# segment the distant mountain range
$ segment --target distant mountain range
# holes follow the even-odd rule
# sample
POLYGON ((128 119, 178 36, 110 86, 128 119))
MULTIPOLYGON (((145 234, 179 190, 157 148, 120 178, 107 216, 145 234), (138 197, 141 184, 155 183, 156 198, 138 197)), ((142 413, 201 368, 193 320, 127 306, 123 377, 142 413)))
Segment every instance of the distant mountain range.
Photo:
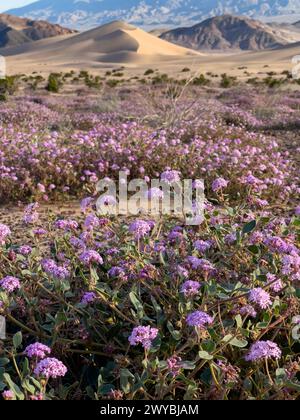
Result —
POLYGON ((224 15, 208 19, 191 27, 178 28, 164 33, 160 35, 161 38, 170 42, 189 48, 197 50, 226 50, 230 49, 243 50, 260 50, 279 47, 295 42, 300 41, 300 32, 297 28, 297 25, 287 27, 280 25, 271 26, 249 18, 229 15, 224 15))
POLYGON ((97 26, 115 20, 122 20, 142 27, 172 27, 196 24, 207 18, 222 14, 246 15, 250 17, 266 17, 282 15, 295 16, 295 21, 300 19, 300 0, 184 0, 40 0, 23 7, 9 10, 8 13, 33 19, 45 20, 65 26, 82 30, 97 26))
POLYGON ((55 36, 76 33, 74 30, 64 28, 56 24, 51 24, 45 21, 35 21, 5 14, 0 14, 0 48, 13 47, 21 45, 25 43, 55 36))

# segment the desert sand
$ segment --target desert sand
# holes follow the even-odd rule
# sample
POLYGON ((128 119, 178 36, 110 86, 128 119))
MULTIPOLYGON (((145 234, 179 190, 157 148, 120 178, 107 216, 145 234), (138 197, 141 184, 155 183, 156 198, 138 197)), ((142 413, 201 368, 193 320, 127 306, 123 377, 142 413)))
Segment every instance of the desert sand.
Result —
POLYGON ((211 72, 218 74, 226 72, 233 75, 245 77, 245 70, 248 74, 264 74, 270 71, 292 70, 294 65, 292 61, 293 57, 300 54, 300 43, 294 43, 281 48, 257 52, 215 53, 200 53, 172 44, 142 30, 122 22, 114 22, 83 33, 72 35, 66 35, 25 44, 20 47, 9 48, 0 50, 0 54, 5 55, 9 74, 28 73, 35 71, 42 74, 54 71, 63 71, 83 69, 94 71, 122 66, 126 68, 129 74, 141 74, 147 67, 156 68, 160 71, 172 74, 180 73, 183 67, 188 66, 192 71, 211 72))

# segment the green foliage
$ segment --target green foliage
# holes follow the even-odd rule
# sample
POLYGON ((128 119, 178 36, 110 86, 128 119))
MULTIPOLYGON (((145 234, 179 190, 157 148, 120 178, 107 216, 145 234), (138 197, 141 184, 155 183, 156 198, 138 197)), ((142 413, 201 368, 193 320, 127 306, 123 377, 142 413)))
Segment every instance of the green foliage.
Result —
POLYGON ((210 84, 210 80, 205 77, 204 74, 201 74, 201 75, 193 79, 192 84, 196 86, 206 86, 210 84))
POLYGON ((148 76, 154 73, 154 70, 152 69, 148 69, 144 72, 144 76, 148 76))
POLYGON ((9 95, 12 95, 17 91, 18 87, 18 83, 19 77, 15 76, 7 76, 4 78, 0 79, 0 101, 5 101, 9 95))
POLYGON ((225 73, 221 75, 221 79, 220 86, 223 88, 227 88, 225 89, 232 87, 237 82, 237 78, 232 76, 230 76, 225 73))
POLYGON ((46 88, 49 92, 54 93, 58 93, 60 89, 62 86, 62 82, 59 74, 55 73, 51 73, 48 78, 48 82, 46 88))

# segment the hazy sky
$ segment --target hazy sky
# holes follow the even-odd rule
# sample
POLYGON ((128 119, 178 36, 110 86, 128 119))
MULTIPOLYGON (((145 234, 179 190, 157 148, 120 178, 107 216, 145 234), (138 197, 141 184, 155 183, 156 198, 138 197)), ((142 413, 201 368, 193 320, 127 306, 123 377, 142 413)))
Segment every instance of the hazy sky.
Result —
POLYGON ((20 7, 34 2, 36 0, 0 0, 0 12, 3 11, 16 7, 20 7))

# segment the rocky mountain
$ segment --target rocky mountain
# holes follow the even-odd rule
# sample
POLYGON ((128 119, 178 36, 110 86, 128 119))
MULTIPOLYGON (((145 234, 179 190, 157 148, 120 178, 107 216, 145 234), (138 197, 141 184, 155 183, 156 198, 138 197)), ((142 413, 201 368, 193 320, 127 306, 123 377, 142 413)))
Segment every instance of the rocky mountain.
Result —
POLYGON ((228 13, 238 15, 246 15, 250 17, 267 17, 271 16, 300 14, 300 0, 201 0, 62 0, 40 0, 21 8, 10 10, 9 13, 34 19, 41 19, 73 28, 86 29, 115 20, 123 20, 145 28, 162 27, 172 27, 195 24, 207 18, 228 13))
POLYGON ((264 24, 259 21, 244 17, 229 15, 224 15, 208 19, 191 27, 185 27, 172 30, 162 34, 160 37, 165 40, 175 43, 182 46, 198 50, 226 50, 230 49, 245 50, 260 50, 278 47, 300 40, 300 33, 279 27, 274 27, 264 24))
POLYGON ((65 35, 75 33, 76 31, 62 27, 56 24, 51 24, 45 21, 36 21, 5 14, 0 14, 0 48, 18 46, 28 42, 39 40, 60 35, 65 35))

